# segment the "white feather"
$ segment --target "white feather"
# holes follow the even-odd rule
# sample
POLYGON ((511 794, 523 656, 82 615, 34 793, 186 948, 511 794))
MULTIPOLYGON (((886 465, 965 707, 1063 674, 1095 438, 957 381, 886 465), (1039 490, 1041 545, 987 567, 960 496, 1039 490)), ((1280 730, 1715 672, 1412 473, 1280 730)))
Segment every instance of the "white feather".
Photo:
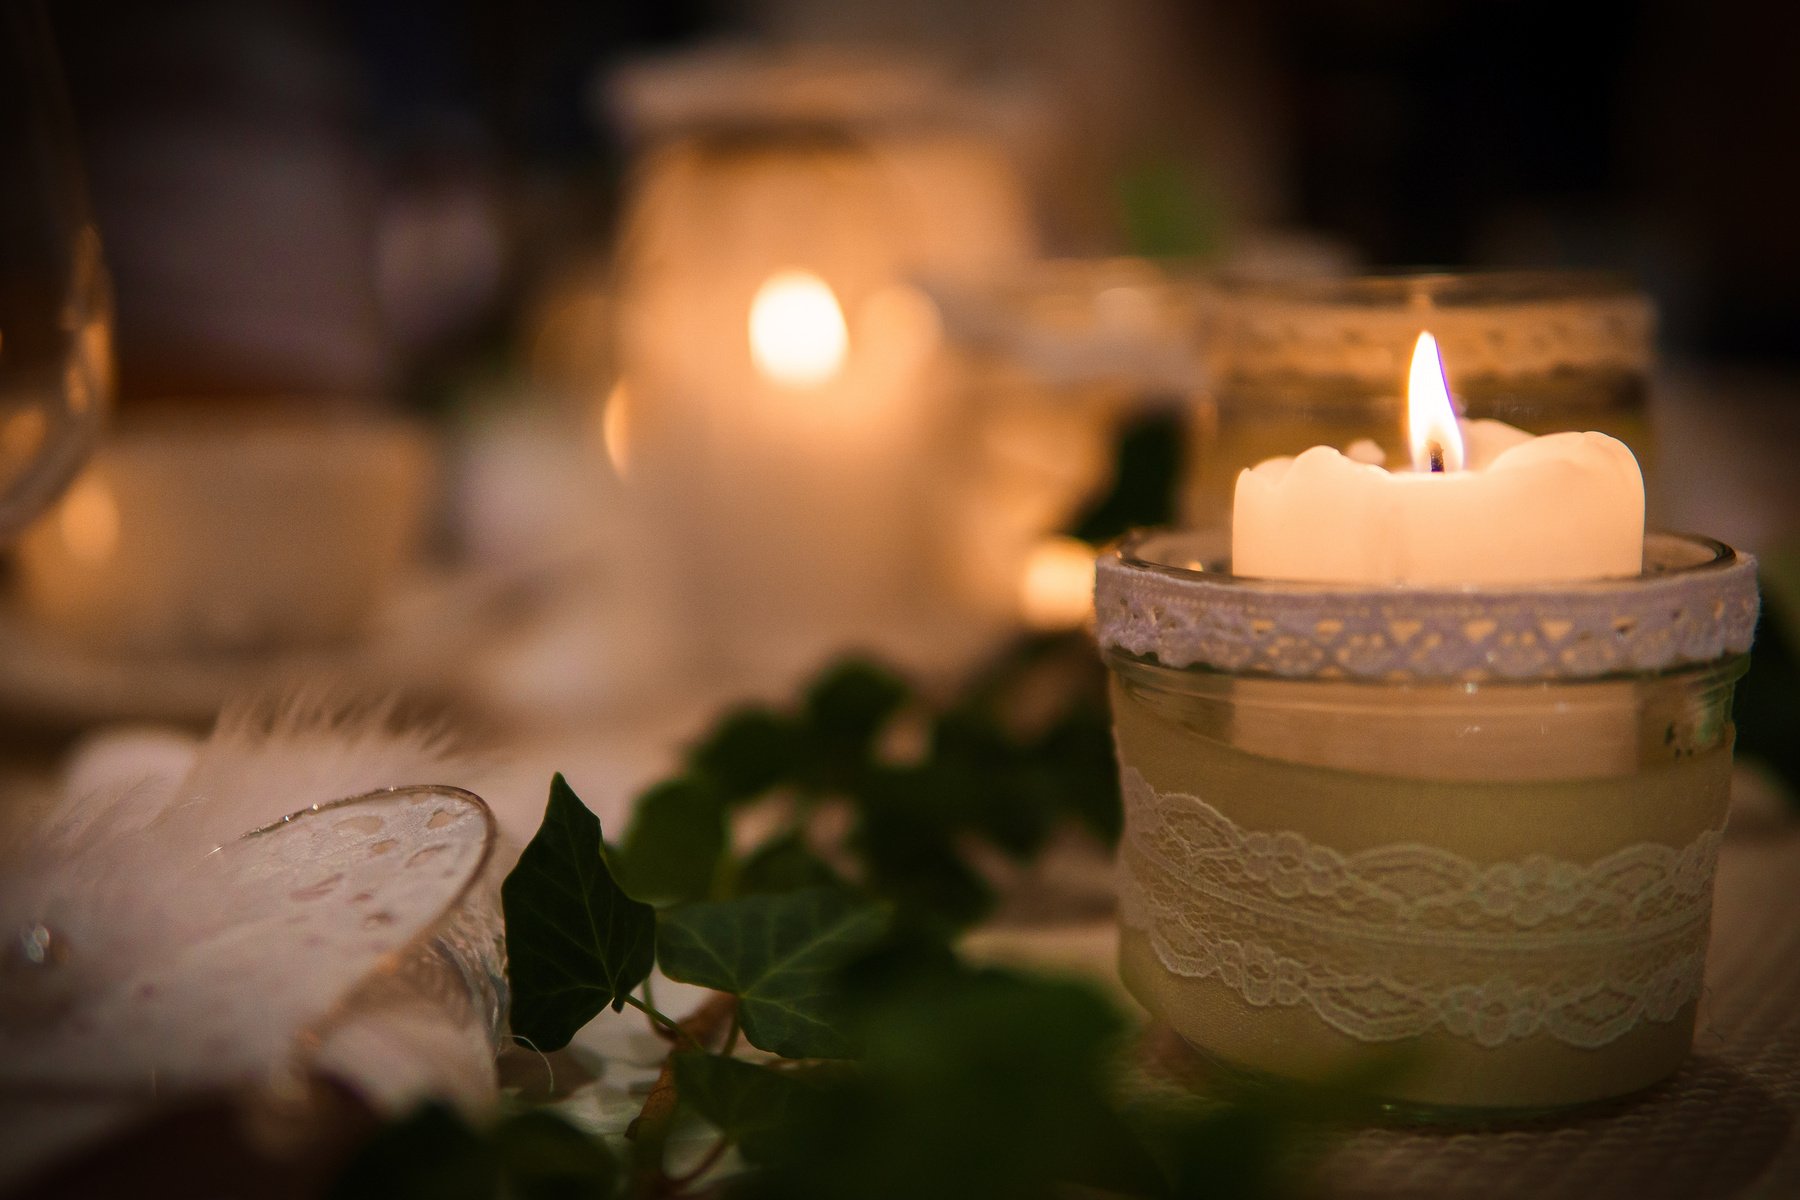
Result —
MULTIPOLYGON (((68 774, 69 787, 46 815, 0 860, 0 1054, 0 1177, 54 1145, 37 1122, 6 1118, 64 1090, 117 1099, 266 1080, 292 1065, 296 1037, 336 1012, 415 929, 356 933, 351 903, 381 904, 385 878, 411 889, 411 899, 362 919, 428 925, 431 888, 456 890, 455 879, 427 883, 397 874, 407 854, 364 864, 364 892, 309 907, 292 884, 313 867, 293 855, 338 852, 316 820, 305 837, 271 837, 244 850, 241 836, 311 806, 394 786, 445 783, 479 792, 491 772, 459 751, 442 726, 408 720, 393 702, 348 701, 325 692, 304 690, 229 708, 204 742, 140 730, 84 747, 68 774), (3 1131, 32 1128, 33 1145, 23 1146, 3 1131)), ((354 1077, 358 1057, 376 1061, 380 1045, 446 1044, 443 1070, 424 1065, 409 1080, 413 1093, 444 1082, 467 1095, 493 1086, 487 1046, 468 1010, 441 1013, 446 1027, 431 1035, 433 1008, 413 1005, 383 1033, 382 1018, 339 1021, 325 1042, 364 1047, 360 1054, 326 1053, 325 1062, 354 1077)), ((370 1077, 368 1087, 397 1104, 393 1089, 370 1077)), ((452 832, 484 842, 481 828, 460 825, 452 832)), ((388 1056, 390 1074, 407 1056, 398 1049, 388 1056)))

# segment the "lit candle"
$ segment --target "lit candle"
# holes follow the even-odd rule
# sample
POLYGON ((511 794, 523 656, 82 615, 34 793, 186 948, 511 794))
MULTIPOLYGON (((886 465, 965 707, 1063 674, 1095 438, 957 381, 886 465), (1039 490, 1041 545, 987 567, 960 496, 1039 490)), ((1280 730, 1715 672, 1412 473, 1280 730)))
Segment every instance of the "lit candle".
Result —
POLYGON ((916 280, 966 286, 1014 272, 1033 244, 1017 179, 991 136, 962 119, 969 98, 933 73, 882 59, 786 53, 684 57, 627 69, 614 82, 627 127, 644 138, 619 228, 616 315, 619 371, 629 393, 629 498, 647 526, 645 560, 632 569, 666 594, 663 606, 692 667, 716 677, 740 673, 762 686, 850 646, 912 659, 937 657, 941 639, 916 635, 942 605, 953 551, 940 516, 961 420, 939 378, 939 314, 916 280))
POLYGON ((1598 432, 1558 433, 1538 438, 1496 420, 1457 422, 1434 339, 1423 332, 1415 348, 1409 382, 1410 470, 1393 471, 1318 445, 1295 457, 1271 458, 1239 474, 1232 527, 1232 568, 1237 575, 1327 582, 1437 585, 1535 583, 1636 575, 1642 567, 1644 492, 1639 464, 1624 443, 1598 432))
POLYGON ((1280 599, 1297 643, 1341 636, 1313 668, 1173 671, 1132 654, 1114 656, 1113 712, 1127 802, 1122 973, 1136 996, 1209 1056, 1278 1075, 1321 1079, 1407 1046, 1408 1068, 1389 1098, 1437 1109, 1525 1109, 1572 1104, 1637 1090, 1672 1071, 1688 1050, 1704 942, 1704 905, 1679 907, 1679 935, 1634 915, 1606 927, 1582 925, 1582 891, 1626 861, 1650 863, 1644 882, 1618 883, 1633 915, 1677 861, 1702 870, 1724 816, 1730 740, 1700 700, 1724 675, 1565 678, 1555 669, 1517 684, 1483 670, 1480 648, 1544 650, 1554 664, 1572 624, 1552 617, 1501 632, 1494 619, 1515 592, 1550 603, 1572 590, 1528 586, 1619 577, 1621 598, 1641 582, 1644 540, 1642 475, 1625 445, 1595 432, 1535 437, 1495 421, 1457 422, 1433 339, 1420 336, 1409 376, 1410 469, 1386 471, 1362 445, 1347 456, 1325 446, 1259 464, 1238 477, 1230 575, 1337 585, 1315 589, 1223 579, 1187 612, 1159 593, 1144 610, 1156 629, 1203 644, 1250 642, 1281 617, 1247 617, 1233 591, 1280 599), (1331 656, 1364 640, 1401 648, 1393 678, 1362 675, 1331 656), (1390 614, 1445 591, 1467 601, 1439 626, 1390 614), (1476 648, 1466 671, 1414 666, 1442 642, 1476 648), (1544 907, 1507 899, 1542 887, 1544 907), (1581 1025, 1603 1011, 1612 1024, 1581 1025))

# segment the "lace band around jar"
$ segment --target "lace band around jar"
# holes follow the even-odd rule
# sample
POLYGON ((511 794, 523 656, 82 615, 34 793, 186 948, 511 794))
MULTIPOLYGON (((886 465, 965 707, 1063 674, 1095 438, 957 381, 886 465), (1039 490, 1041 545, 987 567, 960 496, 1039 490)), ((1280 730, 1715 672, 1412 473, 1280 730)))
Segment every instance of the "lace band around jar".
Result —
POLYGON ((1181 978, 1217 980, 1253 1008, 1307 1006, 1331 1027, 1359 1041, 1380 1042, 1441 1031, 1491 1048, 1539 1034, 1583 1049, 1606 1045, 1646 1021, 1668 1021, 1700 994, 1720 831, 1706 830, 1684 848, 1635 843, 1586 865, 1542 855, 1483 865, 1434 846, 1402 843, 1346 855, 1299 832, 1246 831, 1197 795, 1159 793, 1134 769, 1122 771, 1127 831, 1121 847, 1121 921, 1146 935, 1162 967, 1181 978))
POLYGON ((1623 281, 1602 275, 1555 271, 1404 275, 1241 285, 1231 289, 1218 317, 1218 358, 1225 373, 1236 377, 1295 381, 1337 378, 1389 388, 1405 374, 1408 352, 1420 328, 1430 327, 1461 379, 1540 376, 1599 371, 1644 374, 1653 360, 1654 308, 1650 299, 1623 281))
POLYGON ((1656 533, 1646 535, 1644 573, 1630 578, 1575 583, 1469 588, 1308 584, 1228 575, 1218 534, 1153 531, 1133 535, 1097 562, 1095 594, 1096 632, 1101 646, 1176 668, 1193 667, 1293 678, 1408 680, 1573 680, 1668 670, 1748 651, 1758 614, 1755 559, 1708 538, 1656 533))

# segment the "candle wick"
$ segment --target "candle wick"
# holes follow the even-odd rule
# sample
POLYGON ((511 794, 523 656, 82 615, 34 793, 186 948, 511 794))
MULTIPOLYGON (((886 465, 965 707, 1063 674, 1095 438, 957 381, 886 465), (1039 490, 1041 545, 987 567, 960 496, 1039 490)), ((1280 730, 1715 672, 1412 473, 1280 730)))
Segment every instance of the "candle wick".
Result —
POLYGON ((1444 450, 1442 444, 1436 441, 1428 442, 1429 467, 1430 473, 1444 473, 1446 469, 1445 465, 1444 450))

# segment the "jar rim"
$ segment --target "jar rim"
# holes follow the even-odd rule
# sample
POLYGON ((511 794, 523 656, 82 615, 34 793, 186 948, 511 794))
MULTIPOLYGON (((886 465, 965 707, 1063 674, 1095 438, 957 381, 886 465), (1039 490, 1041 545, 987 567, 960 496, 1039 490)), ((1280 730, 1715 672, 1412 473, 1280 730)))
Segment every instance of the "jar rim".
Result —
POLYGON ((1338 308, 1353 312, 1368 308, 1416 305, 1433 308, 1514 307, 1575 300, 1624 302, 1635 308, 1648 308, 1649 301, 1629 273, 1599 269, 1506 269, 1465 271, 1433 266, 1375 270, 1353 275, 1274 280, 1221 279, 1218 286, 1226 298, 1242 302, 1262 301, 1324 309, 1338 308))
POLYGON ((1650 532, 1645 537, 1645 570, 1633 577, 1566 582, 1477 585, 1354 584, 1264 579, 1230 574, 1224 531, 1143 530, 1130 534, 1099 557, 1096 572, 1096 635, 1104 648, 1152 658, 1170 667, 1200 666, 1294 677, 1421 679, 1565 679, 1638 674, 1711 661, 1749 650, 1758 610, 1755 559, 1719 541, 1696 535, 1650 532))

